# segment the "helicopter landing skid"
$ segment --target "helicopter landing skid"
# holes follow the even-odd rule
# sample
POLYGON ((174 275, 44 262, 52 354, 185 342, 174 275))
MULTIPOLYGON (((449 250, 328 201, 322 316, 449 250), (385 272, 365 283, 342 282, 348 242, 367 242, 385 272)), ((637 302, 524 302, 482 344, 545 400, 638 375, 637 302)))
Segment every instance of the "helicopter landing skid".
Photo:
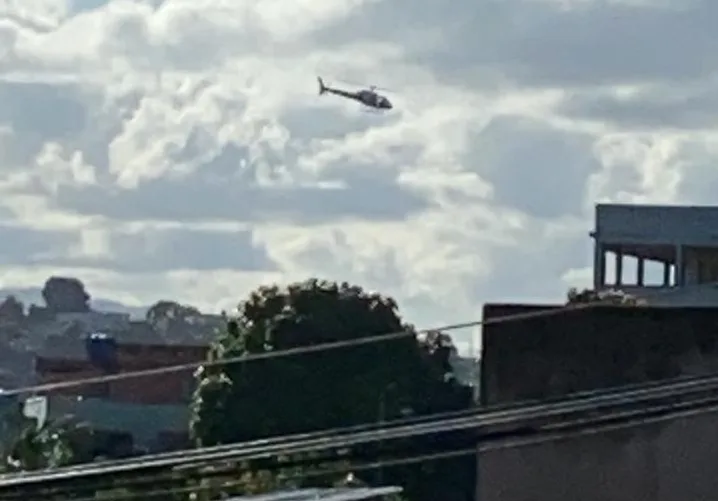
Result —
POLYGON ((384 115, 386 111, 365 106, 361 109, 366 113, 378 115, 384 115))

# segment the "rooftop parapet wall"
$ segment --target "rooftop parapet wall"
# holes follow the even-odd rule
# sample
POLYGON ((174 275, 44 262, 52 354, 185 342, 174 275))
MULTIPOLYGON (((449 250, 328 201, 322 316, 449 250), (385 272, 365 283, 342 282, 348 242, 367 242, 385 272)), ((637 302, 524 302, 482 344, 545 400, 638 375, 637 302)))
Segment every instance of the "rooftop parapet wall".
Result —
MULTIPOLYGON (((662 308, 619 306, 597 306, 592 308, 569 311, 552 315, 484 325, 482 332, 481 404, 490 405, 558 397, 579 391, 586 391, 659 380, 685 375, 699 375, 718 371, 718 308, 662 308)), ((559 307, 551 306, 490 304, 484 306, 483 318, 487 319, 559 307)))
POLYGON ((595 232, 603 242, 618 243, 663 244, 705 245, 711 247, 718 247, 718 206, 670 206, 644 205, 598 204, 595 213, 596 225, 595 232))

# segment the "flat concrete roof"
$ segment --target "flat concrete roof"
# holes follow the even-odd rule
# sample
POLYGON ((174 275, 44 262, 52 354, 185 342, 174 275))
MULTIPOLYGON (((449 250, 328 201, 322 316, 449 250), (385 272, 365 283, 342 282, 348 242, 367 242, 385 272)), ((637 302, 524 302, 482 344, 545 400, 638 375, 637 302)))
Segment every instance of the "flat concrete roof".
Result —
POLYGON ((595 215, 595 230, 592 235, 601 242, 622 245, 641 245, 646 246, 669 245, 683 245, 718 248, 718 206, 641 205, 617 204, 597 204, 595 215))
POLYGON ((664 209, 677 210, 718 210, 718 205, 689 205, 667 204, 627 204, 605 203, 597 203, 595 208, 606 207, 620 207, 632 209, 659 209, 666 210, 664 209))

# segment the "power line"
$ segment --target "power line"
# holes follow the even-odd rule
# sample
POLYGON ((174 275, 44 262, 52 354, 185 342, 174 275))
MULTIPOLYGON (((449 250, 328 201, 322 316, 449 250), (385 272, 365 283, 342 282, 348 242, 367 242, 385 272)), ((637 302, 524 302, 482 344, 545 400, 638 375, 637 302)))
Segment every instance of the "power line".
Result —
MULTIPOLYGON (((474 408, 428 415, 393 419, 381 424, 373 422, 331 430, 323 430, 299 434, 256 440, 242 444, 229 444, 211 447, 203 450, 216 452, 236 450, 239 446, 250 447, 260 447, 266 445, 278 445, 284 442, 289 443, 299 440, 309 440, 326 437, 336 432, 356 433, 403 425, 411 425, 463 417, 478 416, 480 412, 515 410, 537 404, 535 400, 494 405, 481 408, 480 411, 474 408)), ((645 383, 636 383, 622 386, 618 388, 580 391, 563 397, 544 400, 542 404, 548 405, 564 402, 569 398, 574 400, 598 397, 637 390, 646 391, 652 388, 665 388, 666 381, 657 381, 645 383)), ((182 471, 183 467, 179 466, 173 471, 145 476, 139 479, 135 478, 126 483, 135 486, 141 484, 153 483, 165 479, 172 480, 174 472, 182 471)), ((175 458, 186 458, 189 454, 199 449, 191 449, 165 453, 161 456, 166 459, 175 458)), ((671 381, 675 383, 690 383, 700 379, 695 376, 681 376, 671 381)), ((93 462, 94 466, 107 466, 119 464, 115 461, 93 462)), ((65 467, 62 471, 69 471, 73 469, 83 470, 87 466, 83 464, 65 467)), ((148 458, 146 457, 126 459, 124 463, 140 462, 148 458)), ((115 486, 122 487, 124 483, 113 482, 115 486)), ((34 472, 20 473, 20 475, 32 475, 34 472)), ((186 468, 197 467, 193 465, 186 468)))
POLYGON ((61 389, 128 379, 195 370, 202 367, 215 367, 268 359, 293 356, 330 350, 379 343, 428 333, 436 331, 449 331, 473 327, 558 315, 571 311, 593 307, 602 303, 580 303, 557 308, 548 308, 544 310, 507 315, 488 319, 445 325, 440 327, 415 331, 405 330, 365 337, 261 353, 253 353, 225 359, 164 366, 149 369, 112 374, 22 387, 4 391, 2 396, 11 396, 32 393, 40 393, 61 389))
MULTIPOLYGON (((562 417, 614 408, 614 416, 620 416, 621 406, 639 406, 639 410, 653 401, 668 398, 686 399, 693 396, 694 400, 684 402, 680 405, 695 405, 695 394, 718 390, 718 374, 670 383, 627 391, 619 389, 607 392, 603 395, 577 399, 567 399, 553 404, 539 403, 519 408, 508 408, 500 410, 479 410, 468 416, 449 419, 442 418, 420 424, 388 426, 386 422, 383 427, 363 432, 347 431, 343 429, 330 430, 327 435, 309 440, 285 437, 235 444, 230 448, 219 450, 212 448, 189 450, 181 457, 157 454, 134 459, 84 465, 37 473, 25 473, 10 475, 0 479, 0 488, 129 472, 227 460, 248 460, 265 458, 283 454, 314 452, 334 448, 346 448, 380 440, 407 438, 414 436, 478 428, 513 426, 523 422, 562 417)), ((672 401, 667 405, 671 408, 678 407, 678 403, 672 401)), ((662 404, 659 408, 665 410, 667 404, 662 404)), ((718 397, 712 394, 711 398, 714 402, 718 397)), ((660 410, 654 406, 653 410, 660 410)))
MULTIPOLYGON (((571 439, 628 429, 679 419, 689 418, 701 414, 718 412, 718 404, 714 397, 711 401, 712 405, 696 408, 669 410, 663 414, 631 417, 624 421, 594 424, 584 423, 584 427, 566 430, 547 430, 530 437, 503 437, 497 440, 480 441, 477 446, 425 454, 412 455, 407 457, 387 459, 335 468, 326 468, 319 470, 311 470, 292 475, 285 475, 286 480, 304 479, 319 476, 345 473, 348 469, 353 472, 380 468, 456 458, 469 455, 479 455, 497 451, 571 439)), ((190 493, 217 487, 218 486, 192 486, 187 487, 156 489, 134 494, 121 494, 102 498, 111 501, 124 501, 140 498, 144 499, 162 495, 190 493)), ((244 482, 237 481, 233 482, 223 482, 222 486, 226 488, 241 486, 244 482)), ((75 501, 95 501, 95 496, 77 499, 75 501)), ((107 486, 108 489, 123 487, 119 486, 107 486)), ((207 474, 205 478, 213 476, 207 474)))

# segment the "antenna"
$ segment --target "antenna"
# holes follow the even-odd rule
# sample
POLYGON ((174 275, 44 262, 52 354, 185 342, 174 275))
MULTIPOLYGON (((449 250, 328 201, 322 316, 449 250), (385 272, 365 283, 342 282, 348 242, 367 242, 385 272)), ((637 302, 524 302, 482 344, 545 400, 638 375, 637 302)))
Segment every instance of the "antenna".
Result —
POLYGON ((476 348, 476 343, 480 334, 479 330, 476 328, 472 328, 469 345, 472 368, 471 372, 473 400, 475 405, 477 406, 480 398, 481 376, 480 366, 481 364, 480 355, 476 348))

